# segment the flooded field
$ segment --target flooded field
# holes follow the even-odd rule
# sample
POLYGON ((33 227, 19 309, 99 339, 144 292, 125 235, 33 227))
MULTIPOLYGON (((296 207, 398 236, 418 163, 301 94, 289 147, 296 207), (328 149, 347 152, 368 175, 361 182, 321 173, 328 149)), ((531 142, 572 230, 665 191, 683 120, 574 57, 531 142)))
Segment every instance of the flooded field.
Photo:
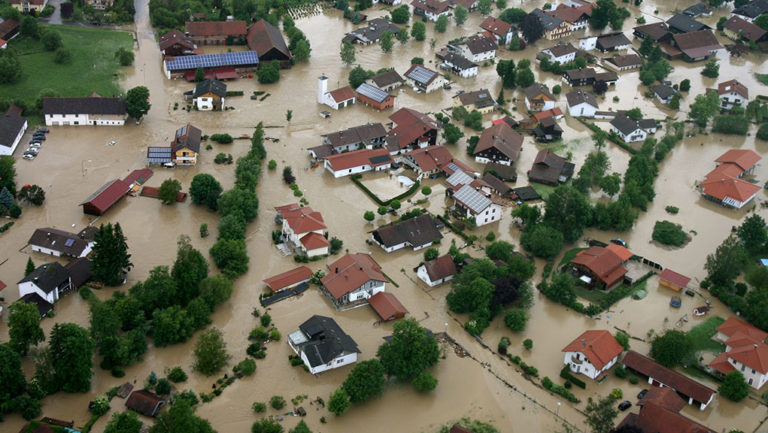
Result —
MULTIPOLYGON (((0 240, 0 278, 10 286, 2 292, 9 303, 19 297, 14 283, 21 279, 28 256, 39 264, 51 259, 23 248, 37 227, 49 226, 76 231, 91 223, 121 222, 135 264, 126 287, 146 277, 151 267, 173 263, 178 235, 186 234, 205 255, 215 240, 218 215, 188 202, 168 206, 146 197, 127 197, 96 222, 77 205, 106 182, 144 166, 147 145, 165 145, 177 128, 188 121, 208 133, 251 134, 258 121, 266 125, 267 146, 268 158, 278 161, 277 171, 264 170, 259 187, 260 217, 248 226, 247 241, 251 269, 236 282, 234 296, 213 315, 213 325, 223 330, 234 363, 245 357, 248 333, 257 323, 251 315, 266 278, 296 265, 272 247, 273 207, 297 201, 279 174, 284 166, 292 165, 298 184, 312 208, 323 213, 330 235, 339 237, 350 252, 369 252, 400 287, 387 286, 421 324, 435 332, 446 332, 469 351, 471 357, 459 358, 445 345, 445 357, 433 372, 440 382, 434 393, 425 396, 402 384, 390 384, 383 395, 336 417, 305 402, 306 420, 313 431, 342 433, 364 431, 434 432, 441 425, 466 416, 492 422, 503 432, 556 432, 564 420, 585 431, 582 412, 588 397, 604 395, 619 386, 629 398, 645 387, 611 377, 607 382, 573 390, 582 403, 570 404, 523 378, 514 367, 487 349, 462 329, 463 318, 448 314, 445 299, 449 285, 426 291, 412 270, 422 259, 422 253, 402 250, 389 254, 365 243, 369 231, 392 218, 387 215, 370 224, 361 217, 378 206, 347 178, 336 179, 321 168, 310 169, 307 148, 320 145, 320 135, 369 122, 388 122, 388 115, 357 105, 322 119, 317 113, 328 108, 316 103, 317 76, 327 74, 330 88, 345 86, 349 69, 339 62, 339 40, 355 27, 335 10, 295 21, 313 45, 311 61, 281 72, 279 84, 261 85, 254 80, 241 79, 228 83, 229 90, 243 90, 246 96, 227 98, 234 110, 220 113, 184 111, 183 93, 194 87, 183 80, 166 80, 161 72, 161 59, 147 15, 146 0, 137 6, 137 52, 135 66, 125 69, 124 89, 143 84, 150 89, 152 109, 141 125, 91 128, 55 127, 35 161, 17 161, 17 184, 36 183, 47 191, 47 200, 41 208, 25 207, 23 216, 0 240), (263 101, 252 101, 247 96, 256 89, 272 94, 263 101), (206 222, 212 235, 201 240, 197 229, 206 222), (286 110, 294 110, 291 122, 285 121, 286 110)), ((714 159, 728 148, 745 148, 768 156, 768 145, 753 138, 712 134, 685 138, 660 166, 655 199, 630 232, 616 233, 588 230, 584 237, 605 240, 618 236, 628 241, 632 251, 700 281, 705 258, 751 210, 731 211, 701 199, 694 184, 714 167, 714 159), (674 221, 695 232, 692 241, 680 249, 662 248, 650 242, 654 222, 663 219, 674 221), (679 206, 680 214, 667 215, 664 206, 679 206)), ((647 339, 648 331, 674 328, 685 313, 692 320, 680 323, 684 330, 700 322, 689 313, 704 302, 702 296, 684 297, 680 311, 668 307, 670 293, 651 278, 645 300, 624 299, 594 321, 536 295, 526 332, 513 335, 498 317, 481 337, 484 344, 494 349, 502 335, 512 339, 511 351, 538 368, 541 376, 557 377, 562 365, 561 349, 584 329, 622 329, 638 339, 647 339), (525 338, 534 339, 535 349, 526 352, 521 345, 525 338)), ((210 403, 202 404, 197 412, 221 432, 246 431, 257 418, 250 408, 253 401, 266 401, 273 395, 325 398, 342 383, 350 367, 312 376, 288 363, 289 346, 283 342, 272 342, 254 377, 237 381, 210 403)), ((331 316, 361 345, 361 360, 370 359, 393 325, 377 323, 378 318, 368 306, 340 313, 314 288, 301 297, 275 304, 269 312, 284 337, 314 313, 331 316)), ((191 372, 193 340, 185 344, 148 350, 142 362, 127 369, 123 380, 97 368, 90 394, 57 394, 43 400, 44 415, 73 420, 81 427, 88 419, 87 402, 127 380, 142 385, 148 374, 179 365, 191 372)), ((483 17, 474 12, 458 32, 453 22, 444 34, 435 33, 432 24, 427 24, 427 41, 396 44, 391 54, 384 54, 378 45, 357 48, 357 63, 371 70, 392 66, 403 73, 414 56, 434 66, 431 37, 439 48, 460 34, 473 34, 483 17)), ((753 401, 737 404, 718 398, 705 412, 686 407, 683 413, 719 431, 734 428, 754 432, 765 417, 765 407, 753 401)), ((219 151, 241 157, 249 147, 248 139, 203 150, 196 168, 157 169, 147 185, 157 186, 168 177, 180 180, 185 192, 196 173, 212 173, 227 190, 234 182, 234 165, 214 165, 213 158, 219 151)), ((434 113, 450 106, 455 91, 487 88, 495 96, 501 88, 493 64, 471 79, 456 78, 452 90, 419 95, 410 90, 399 91, 396 106, 434 113)), ((621 74, 617 86, 600 99, 601 110, 640 107, 648 117, 663 118, 673 113, 644 97, 637 71, 621 74)), ((721 52, 720 81, 736 77, 750 88, 751 95, 768 93, 754 78, 753 72, 768 72, 761 56, 732 59, 721 52)), ((571 152, 578 168, 593 147, 588 129, 568 116, 562 122, 565 140, 558 153, 571 152)), ((87 303, 74 294, 56 304, 56 317, 42 321, 46 335, 56 321, 88 325, 87 303)), ((719 81, 699 76, 700 64, 673 63, 672 82, 690 78, 694 86, 676 116, 681 121, 695 94, 719 81)), ((519 231, 508 216, 475 232, 481 237, 490 231, 519 246, 519 231)), ((404 189, 386 174, 367 175, 363 181, 383 197, 392 197, 404 189)), ((526 136, 518 169, 518 187, 526 184, 525 174, 540 147, 526 136)), ((649 22, 689 5, 645 2, 639 8, 649 22)), ((444 189, 439 180, 425 180, 433 190, 425 206, 434 213, 444 212, 444 189)), ((613 171, 624 173, 631 155, 609 143, 606 148, 613 171)), ((531 59, 551 42, 541 41, 521 52, 498 51, 502 58, 531 59)), ((183 387, 206 393, 215 379, 193 373, 183 387)), ((466 139, 475 133, 465 128, 465 136, 451 151, 480 171, 481 166, 465 156, 466 139)), ((563 83, 555 76, 532 66, 539 80, 550 86, 563 83)), ((24 421, 16 415, 6 417, 2 431, 17 431, 24 421)), ((523 116, 522 92, 506 90, 506 99, 517 97, 515 119, 523 116)), ((715 299, 712 313, 727 318, 731 313, 715 299)), ((759 181, 768 180, 768 170, 763 162, 754 174, 759 181)), ((631 347, 645 354, 649 344, 633 338, 631 347)), ((446 232, 439 252, 446 253, 454 236, 446 232)), ((7 317, 0 322, 0 340, 7 340, 7 317)), ((92 431, 102 431, 109 416, 101 418, 92 431)), ((386 11, 375 7, 368 18, 386 15, 386 11)), ((527 10, 544 4, 541 0, 521 5, 527 10)), ((565 110, 566 84, 557 105, 565 110)), ((24 359, 25 373, 33 374, 32 361, 24 359)), ((476 245, 467 252, 479 257, 484 253, 476 245)), ((324 268, 327 261, 310 263, 312 270, 324 268)), ((123 410, 121 399, 115 399, 112 411, 123 410)), ((768 195, 762 190, 755 202, 766 202, 768 195)), ((96 292, 105 299, 117 288, 96 292)), ((635 18, 629 18, 623 28, 628 34, 635 18)), ((287 430, 298 421, 289 417, 284 423, 287 430)), ((721 12, 705 20, 713 26, 721 12)), ((768 218, 768 211, 758 206, 757 212, 768 218)))

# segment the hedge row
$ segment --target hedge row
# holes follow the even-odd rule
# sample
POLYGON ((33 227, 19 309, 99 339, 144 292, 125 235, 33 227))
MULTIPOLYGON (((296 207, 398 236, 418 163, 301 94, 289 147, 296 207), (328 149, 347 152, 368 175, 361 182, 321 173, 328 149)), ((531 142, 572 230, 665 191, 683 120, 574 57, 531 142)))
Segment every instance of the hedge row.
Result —
POLYGON ((466 234, 466 233, 459 229, 445 218, 441 215, 435 215, 437 219, 438 219, 443 222, 445 226, 461 237, 466 241, 468 241, 470 236, 466 234))
POLYGON ((361 173, 353 176, 351 176, 352 181, 376 203, 381 206, 388 206, 393 201, 397 200, 401 200, 408 197, 413 194, 418 190, 420 186, 420 182, 416 181, 407 191, 397 196, 385 201, 382 200, 359 181, 362 177, 361 173))
POLYGON ((569 366, 566 365, 560 372, 560 377, 565 379, 569 381, 575 385, 583 389, 586 389, 586 384, 584 382, 573 375, 571 373, 569 366))
POLYGON ((576 119, 580 122, 586 126, 591 130, 596 133, 605 133, 606 138, 610 141, 627 151, 631 154, 635 155, 638 151, 627 144, 627 143, 622 140, 614 133, 607 133, 596 125, 587 121, 577 117, 576 119))
POLYGON ((243 96, 245 92, 241 91, 227 91, 226 93, 226 97, 235 96, 243 96))

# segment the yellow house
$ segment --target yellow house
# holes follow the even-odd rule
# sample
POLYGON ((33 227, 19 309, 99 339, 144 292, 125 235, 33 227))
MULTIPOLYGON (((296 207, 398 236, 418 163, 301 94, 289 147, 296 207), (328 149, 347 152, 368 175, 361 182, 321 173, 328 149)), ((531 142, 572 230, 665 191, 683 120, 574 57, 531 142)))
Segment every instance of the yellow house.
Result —
POLYGON ((201 134, 201 130, 189 124, 187 124, 176 131, 174 140, 171 144, 173 155, 173 162, 179 165, 195 165, 197 161, 197 157, 200 150, 201 134))
POLYGON ((469 112, 475 110, 483 114, 487 114, 493 112, 496 107, 496 103, 487 89, 482 89, 471 92, 462 93, 453 97, 453 107, 464 107, 469 112))
POLYGON ((47 0, 10 0, 10 4, 16 9, 23 13, 34 12, 38 14, 44 9, 47 4, 47 0))

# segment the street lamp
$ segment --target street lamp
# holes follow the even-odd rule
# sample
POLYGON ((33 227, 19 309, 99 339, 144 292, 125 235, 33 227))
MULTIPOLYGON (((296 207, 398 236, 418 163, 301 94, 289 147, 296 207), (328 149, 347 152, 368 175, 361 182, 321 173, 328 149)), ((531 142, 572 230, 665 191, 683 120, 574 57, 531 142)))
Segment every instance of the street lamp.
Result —
POLYGON ((556 416, 559 416, 559 409, 561 405, 561 402, 557 402, 556 416))

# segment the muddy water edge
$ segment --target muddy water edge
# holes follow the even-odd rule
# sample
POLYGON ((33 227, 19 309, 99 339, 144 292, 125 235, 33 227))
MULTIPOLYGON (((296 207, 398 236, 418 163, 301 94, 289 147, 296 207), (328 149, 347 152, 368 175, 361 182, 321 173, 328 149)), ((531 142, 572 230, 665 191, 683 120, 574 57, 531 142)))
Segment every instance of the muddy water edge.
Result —
MULTIPOLYGON (((306 149, 319 144, 319 135, 368 122, 388 122, 387 115, 357 105, 321 120, 315 99, 317 75, 327 74, 330 87, 344 86, 349 69, 339 62, 338 41, 355 27, 334 10, 295 21, 312 42, 312 59, 281 73, 281 82, 265 86, 244 78, 228 84, 230 90, 262 90, 272 95, 260 102, 234 96, 227 102, 236 108, 225 113, 188 112, 172 108, 192 86, 180 80, 166 80, 161 73, 161 59, 149 21, 146 1, 137 1, 137 46, 136 65, 125 70, 124 89, 143 84, 150 89, 153 108, 140 126, 132 123, 121 128, 53 128, 44 149, 34 161, 18 160, 19 182, 40 184, 48 193, 43 208, 24 208, 24 215, 2 239, 0 278, 9 283, 21 279, 27 256, 39 264, 51 259, 29 251, 26 241, 35 228, 48 226, 77 231, 93 221, 76 205, 106 182, 143 166, 146 146, 166 144, 177 127, 189 121, 205 133, 250 134, 260 120, 267 126, 266 135, 279 141, 267 141, 268 158, 278 161, 278 171, 263 173, 259 189, 260 217, 248 227, 247 240, 251 269, 236 282, 234 296, 213 315, 213 325, 223 330, 233 362, 244 359, 248 333, 257 323, 250 314, 263 287, 263 278, 294 267, 292 259, 280 256, 271 246, 272 207, 297 201, 278 175, 283 166, 292 165, 298 184, 312 207, 323 213, 331 235, 341 238, 350 252, 370 252, 400 287, 388 286, 421 324, 436 332, 446 331, 470 351, 471 357, 458 358, 449 346, 444 346, 445 357, 433 372, 440 382, 434 394, 420 395, 404 384, 390 384, 383 396, 354 407, 340 418, 304 402, 309 426, 314 432, 393 431, 434 431, 441 424, 466 416, 491 421, 503 432, 556 431, 564 419, 584 430, 582 414, 587 397, 607 394, 614 387, 622 387, 628 397, 643 388, 613 379, 575 392, 583 403, 573 405, 551 395, 524 379, 514 368, 466 334, 459 324, 466 318, 449 316, 444 300, 449 286, 425 291, 412 270, 421 260, 421 254, 402 250, 389 255, 364 243, 373 226, 362 219, 363 212, 376 207, 349 179, 335 179, 321 169, 310 169, 306 149), (286 123, 285 112, 293 109, 293 119, 286 123)), ((699 280, 704 277, 703 264, 706 257, 748 213, 726 210, 700 199, 693 184, 713 167, 713 160, 727 148, 748 148, 765 155, 768 147, 750 137, 736 138, 714 134, 687 138, 662 162, 656 184, 657 197, 629 233, 586 232, 586 237, 605 240, 618 235, 629 241, 632 251, 699 280), (697 233, 683 249, 665 249, 649 243, 654 221, 668 218, 697 233), (668 204, 680 207, 680 214, 672 217, 663 210, 668 204)), ((560 349, 585 328, 622 329, 643 340, 650 329, 674 328, 681 315, 703 301, 700 297, 685 300, 682 310, 669 310, 667 293, 651 278, 648 297, 642 301, 624 300, 594 321, 537 296, 526 331, 513 336, 498 318, 483 335, 484 343, 493 348, 502 335, 512 338, 511 350, 539 369, 541 376, 556 377, 562 365, 560 349), (524 338, 535 340, 535 350, 525 352, 521 345, 524 338)), ((195 247, 206 253, 214 241, 218 216, 188 202, 168 207, 148 198, 128 197, 95 223, 120 222, 128 238, 134 265, 126 287, 145 278, 152 267, 174 261, 176 238, 182 233, 190 236, 195 247), (197 233, 200 223, 208 223, 213 235, 202 240, 197 233)), ((249 408, 254 401, 267 401, 271 395, 326 397, 345 379, 349 367, 315 377, 287 364, 288 347, 284 342, 272 342, 255 375, 236 382, 210 403, 202 404, 198 410, 220 432, 246 431, 256 417, 249 408)), ((87 402, 128 379, 140 386, 148 374, 179 365, 190 371, 195 337, 188 343, 167 348, 150 348, 143 362, 126 369, 126 377, 119 380, 96 368, 91 393, 52 395, 43 401, 44 415, 85 423, 88 419, 87 402)), ((330 315, 361 345, 361 359, 373 358, 382 338, 391 332, 391 324, 377 324, 377 316, 367 307, 338 314, 317 291, 311 290, 299 298, 277 303, 269 312, 285 337, 312 314, 330 315)), ((393 66, 402 73, 414 56, 434 65, 430 37, 438 48, 461 34, 472 34, 483 17, 473 12, 466 24, 440 35, 428 24, 427 42, 396 43, 392 54, 383 54, 377 45, 357 48, 357 62, 367 69, 393 66)), ((705 412, 684 408, 684 413, 713 428, 753 431, 765 416, 765 408, 753 402, 738 405, 719 398, 705 412)), ((247 152, 247 140, 203 151, 196 168, 157 169, 147 185, 156 186, 170 176, 181 181, 185 191, 196 173, 212 173, 226 189, 233 185, 233 166, 212 164, 215 153, 230 153, 236 158, 247 152)), ((454 89, 425 95, 399 91, 396 105, 433 113, 450 106, 453 91, 487 88, 495 95, 501 87, 492 64, 473 79, 455 79, 454 89)), ((601 108, 628 109, 637 106, 656 119, 673 114, 642 95, 637 72, 621 74, 618 86, 600 100, 601 108)), ((757 94, 761 89, 752 72, 767 72, 760 56, 732 59, 720 54, 720 79, 738 78, 757 94)), ((87 304, 77 296, 68 296, 56 305, 56 317, 42 321, 46 335, 56 321, 88 325, 87 304)), ((566 118, 564 152, 571 152, 578 167, 592 147, 588 132, 577 120, 566 118)), ((672 82, 690 78, 694 87, 676 117, 682 120, 694 94, 717 83, 699 75, 700 64, 673 63, 672 82)), ((661 18, 686 5, 646 2, 631 11, 653 23, 656 7, 661 18)), ((492 229, 500 238, 519 245, 519 232, 508 217, 477 232, 483 235, 492 229)), ((194 373, 182 388, 208 393, 214 380, 194 373)), ((624 172, 630 155, 609 144, 612 171, 624 172)), ((518 172, 532 164, 538 146, 526 136, 518 172)), ((443 213, 442 186, 435 180, 428 205, 432 212, 443 213)), ((531 58, 548 43, 543 41, 518 53, 500 50, 501 58, 531 58)), ((6 417, 3 427, 16 432, 24 422, 16 415, 6 417)), ((562 82, 533 66, 539 80, 551 86, 562 82)), ((715 300, 713 313, 726 317, 731 313, 715 300)), ((523 108, 520 91, 506 91, 506 98, 516 97, 520 112, 523 108)), ((0 339, 7 339, 7 314, 0 325, 0 339)), ((454 155, 463 156, 466 137, 454 148, 454 155)), ((4 293, 8 302, 19 296, 11 286, 4 293)), ((633 348, 645 352, 648 344, 633 339, 633 348)), ((768 171, 760 165, 755 177, 765 181, 768 171)), ((448 233, 439 250, 446 253, 452 236, 448 233)), ((369 18, 387 15, 385 9, 374 8, 369 18)), ((107 416, 94 425, 94 431, 103 431, 107 416)), ((96 294, 107 299, 115 289, 103 289, 96 294)), ((28 377, 34 369, 28 358, 23 365, 28 377)), ((544 4, 537 0, 523 5, 527 10, 544 4)), ((327 261, 311 263, 311 269, 322 269, 327 261)), ((124 410, 118 398, 111 411, 124 410)), ((288 417, 285 426, 291 428, 298 420, 288 417)), ((706 20, 711 26, 724 11, 706 20)), ((695 319, 682 325, 684 330, 697 323, 695 319)), ((483 254, 476 247, 469 252, 478 257, 483 254)), ((768 199, 761 191, 757 201, 768 199)))

